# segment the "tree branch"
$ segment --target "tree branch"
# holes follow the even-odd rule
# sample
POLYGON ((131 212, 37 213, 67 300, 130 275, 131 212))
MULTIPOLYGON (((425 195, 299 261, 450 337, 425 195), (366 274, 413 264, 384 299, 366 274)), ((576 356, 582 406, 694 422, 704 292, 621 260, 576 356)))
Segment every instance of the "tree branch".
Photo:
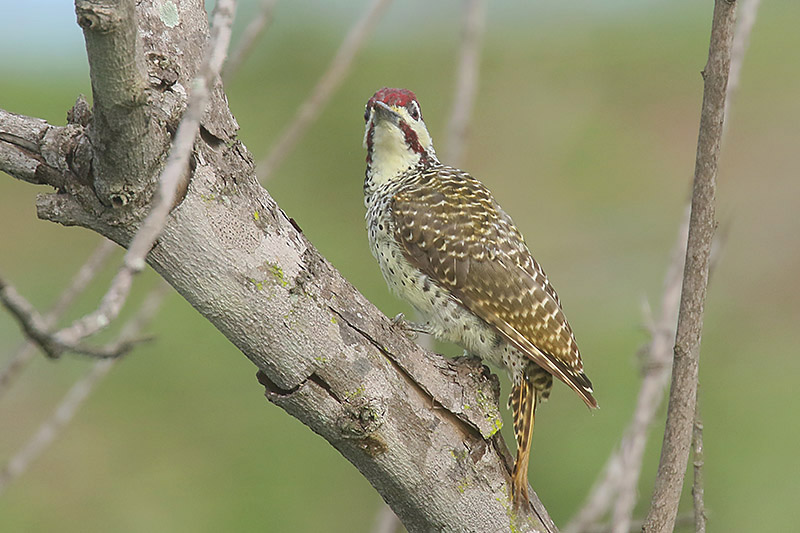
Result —
POLYGON ((688 459, 696 398, 699 352, 707 287, 711 247, 715 226, 714 203, 719 152, 724 120, 724 105, 730 64, 735 8, 735 3, 724 0, 716 0, 713 18, 708 62, 704 71, 704 92, 700 126, 684 277, 678 322, 667 420, 657 478, 649 512, 643 528, 645 532, 669 532, 673 529, 688 459))
POLYGON ((261 5, 257 14, 250 22, 245 29, 241 38, 236 48, 234 49, 224 67, 222 75, 224 80, 227 82, 235 76, 241 65, 249 54, 260 37, 264 33, 271 23, 273 19, 273 12, 278 0, 262 0, 261 5))
POLYGON ((192 90, 186 110, 177 129, 170 154, 158 181, 158 188, 153 198, 150 211, 130 243, 122 265, 97 309, 54 335, 56 341, 65 346, 73 345, 105 327, 118 316, 128 296, 134 276, 144 269, 146 256, 155 243, 177 198, 179 188, 185 180, 191 154, 210 95, 210 87, 217 79, 226 55, 234 13, 235 2, 231 0, 218 0, 213 17, 212 35, 198 75, 192 82, 192 90))
MULTIPOLYGON (((585 504, 564 530, 565 533, 585 532, 605 514, 615 496, 619 493, 615 506, 615 518, 612 523, 624 527, 625 520, 630 521, 635 503, 636 488, 641 468, 641 457, 646 438, 646 431, 661 403, 663 390, 667 385, 672 363, 670 355, 674 341, 680 295, 680 279, 684 263, 688 233, 689 210, 687 209, 667 274, 660 318, 651 329, 652 340, 647 350, 648 357, 655 359, 652 363, 645 363, 645 375, 642 382, 633 418, 618 449, 613 453, 606 464, 602 477, 595 485, 585 504)), ((725 121, 723 125, 723 143, 730 122, 729 114, 738 84, 750 34, 754 24, 760 0, 744 0, 740 8, 733 39, 729 80, 725 98, 725 121)), ((716 261, 714 248, 712 252, 712 266, 716 261)))
POLYGON ((621 442, 619 454, 620 470, 617 491, 618 496, 613 508, 611 521, 614 533, 623 533, 630 530, 633 511, 637 500, 637 489, 647 438, 647 431, 662 403, 672 367, 672 350, 675 340, 675 329, 678 318, 682 276, 685 264, 686 244, 688 236, 689 214, 688 209, 679 230, 678 244, 674 250, 665 281, 660 320, 654 324, 644 366, 645 373, 639 393, 632 421, 621 442))
MULTIPOLYGON (((54 441, 58 434, 71 420, 92 391, 95 385, 106 376, 118 359, 101 359, 96 362, 85 376, 73 385, 54 411, 50 418, 45 421, 34 435, 9 461, 0 473, 0 494, 17 478, 25 472, 30 464, 54 441)), ((166 293, 166 286, 162 283, 159 287, 151 291, 134 318, 124 326, 120 337, 125 339, 134 337, 154 316, 166 293)))
POLYGON ((704 461, 703 428, 702 419, 700 413, 700 401, 696 401, 692 438, 693 468, 694 476, 692 490, 694 513, 695 533, 705 533, 706 529, 706 517, 704 501, 704 477, 703 473, 704 461))
POLYGON ((444 155, 448 164, 456 167, 460 165, 467 133, 467 129, 476 94, 479 77, 480 55, 483 33, 485 26, 485 0, 465 0, 464 25, 462 31, 462 39, 454 95, 448 128, 447 143, 444 155))
POLYGON ((598 522, 615 501, 615 512, 611 522, 615 531, 628 531, 630 527, 630 513, 635 503, 636 487, 647 437, 647 431, 661 405, 671 368, 671 357, 679 308, 681 280, 684 265, 688 230, 689 215, 688 210, 680 228, 665 278, 659 318, 651 325, 651 339, 644 351, 643 376, 634 413, 618 447, 607 460, 600 480, 596 483, 582 508, 564 529, 564 533, 575 533, 588 531, 592 525, 598 522))
MULTIPOLYGON (((55 304, 42 319, 46 328, 51 328, 72 303, 88 286, 116 246, 110 241, 103 239, 76 274, 67 287, 62 293, 55 304)), ((27 340, 17 349, 10 359, 0 371, 0 397, 5 392, 13 381, 20 373, 31 359, 35 353, 36 344, 27 340)))
POLYGON ((64 351, 70 351, 92 357, 104 359, 118 357, 128 352, 139 340, 134 341, 120 340, 98 347, 91 346, 78 342, 63 344, 56 335, 49 334, 46 321, 26 299, 11 285, 0 276, 0 302, 11 313, 21 326, 27 338, 38 345, 49 358, 59 358, 64 351))
POLYGON ((168 141, 164 131, 152 119, 151 110, 147 104, 147 74, 141 47, 137 43, 136 0, 75 0, 76 20, 83 30, 90 70, 93 100, 93 120, 89 132, 89 139, 93 148, 92 169, 94 191, 102 203, 119 209, 146 191, 148 183, 139 178, 143 172, 153 172, 168 141))
POLYGON ((266 181, 292 150, 348 73, 355 56, 392 0, 373 0, 361 18, 351 27, 327 69, 317 83, 308 99, 301 105, 292 121, 264 159, 258 163, 258 173, 262 181, 266 181))
MULTIPOLYGON (((213 93, 196 141, 186 196, 175 206, 146 261, 254 362, 268 398, 325 438, 363 473, 412 532, 442 530, 485 531, 487 524, 499 531, 556 531, 543 509, 537 514, 516 513, 509 502, 510 457, 499 434, 498 384, 481 365, 467 360, 449 361, 416 346, 332 268, 257 182, 250 154, 235 137, 235 127, 221 91, 213 93)), ((39 197, 39 216, 62 223, 83 225, 128 246, 142 219, 92 201, 93 190, 80 186, 78 174, 65 165, 58 194, 39 197)), ((171 57, 181 57, 180 69, 171 70, 167 58, 149 60, 151 86, 159 84, 150 105, 168 117, 185 106, 185 94, 176 87, 196 70, 189 36, 205 34, 190 22, 199 18, 201 2, 184 0, 178 9, 183 23, 172 27, 157 40, 145 37, 152 32, 139 30, 147 59, 164 43, 184 43, 171 57)), ((155 24, 161 3, 154 0, 140 0, 137 4, 139 25, 155 24)), ((84 126, 77 124, 72 127, 80 137, 84 126)), ((141 179, 155 181, 157 173, 141 179)))
MULTIPOLYGON (((73 351, 97 357, 117 357, 132 348, 132 343, 114 343, 106 347, 92 348, 82 345, 81 341, 108 326, 119 314, 129 294, 134 276, 143 270, 146 256, 155 243, 176 200, 179 188, 185 180, 190 156, 210 95, 210 85, 217 80, 228 46, 235 2, 231 0, 219 0, 215 9, 213 33, 198 75, 193 81, 191 95, 185 112, 178 127, 169 157, 158 181, 158 185, 149 213, 139 227, 130 243, 122 265, 102 299, 97 309, 75 321, 71 325, 52 334, 47 332, 47 326, 30 304, 4 281, 0 279, 0 298, 21 324, 26 333, 52 358, 59 357, 63 351, 73 351)), ((79 10, 79 22, 102 32, 111 32, 87 13, 84 5, 83 11, 79 10)), ((115 19, 116 25, 126 27, 126 23, 106 13, 105 17, 115 19)), ((115 43, 124 48, 128 43, 115 43)))

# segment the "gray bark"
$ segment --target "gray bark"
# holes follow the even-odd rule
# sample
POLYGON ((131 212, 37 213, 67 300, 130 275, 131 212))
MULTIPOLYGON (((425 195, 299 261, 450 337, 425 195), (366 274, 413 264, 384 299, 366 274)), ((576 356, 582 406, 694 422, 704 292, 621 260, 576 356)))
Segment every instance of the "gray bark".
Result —
MULTIPOLYGON (((498 384, 482 365, 470 360, 448 360, 420 349, 395 327, 326 261, 256 180, 252 158, 239 139, 220 83, 216 84, 195 144, 189 180, 148 259, 150 265, 254 363, 269 400, 287 411, 335 446, 372 483, 410 531, 555 531, 554 525, 533 492, 535 512, 515 512, 509 501, 510 457, 499 433, 498 384)), ((209 29, 201 0, 175 0, 176 13, 164 13, 164 2, 141 0, 132 14, 130 1, 106 4, 79 1, 79 17, 102 16, 114 20, 119 39, 93 34, 103 27, 84 24, 95 99, 93 114, 80 99, 65 128, 0 111, 0 168, 18 179, 54 186, 58 192, 37 197, 39 217, 66 225, 85 226, 127 247, 147 211, 152 191, 168 150, 168 141, 185 109, 187 88, 198 67, 209 29), (96 80, 105 62, 117 52, 124 56, 125 71, 136 80, 144 71, 145 89, 96 80), (130 27, 135 27, 136 45, 130 49, 130 27), (133 109, 118 106, 132 96, 133 109), (108 148, 121 130, 123 140, 108 148)))
POLYGON ((715 214, 716 179, 723 128, 727 85, 730 68, 735 16, 735 0, 715 0, 708 60, 703 72, 704 90, 698 141, 686 256, 673 362, 673 368, 667 418, 659 466, 650 508, 642 531, 667 533, 673 531, 689 455, 695 411, 698 377, 699 356, 713 236, 716 227, 715 214))

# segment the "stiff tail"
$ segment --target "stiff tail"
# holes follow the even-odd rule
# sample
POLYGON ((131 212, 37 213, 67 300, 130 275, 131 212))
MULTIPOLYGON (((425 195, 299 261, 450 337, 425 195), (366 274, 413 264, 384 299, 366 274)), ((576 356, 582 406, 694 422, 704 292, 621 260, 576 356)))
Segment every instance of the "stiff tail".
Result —
POLYGON ((514 431, 517 444, 517 454, 512 475, 512 489, 514 505, 518 507, 528 500, 528 468, 535 415, 536 404, 538 403, 537 392, 531 380, 526 374, 513 386, 509 400, 513 415, 514 431))

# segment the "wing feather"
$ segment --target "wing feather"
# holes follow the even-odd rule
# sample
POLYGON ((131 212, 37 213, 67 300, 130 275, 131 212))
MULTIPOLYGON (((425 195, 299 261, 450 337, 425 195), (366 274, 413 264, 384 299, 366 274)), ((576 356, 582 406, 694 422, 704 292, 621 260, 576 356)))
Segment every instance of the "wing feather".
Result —
POLYGON ((497 205, 490 193, 482 184, 464 172, 448 167, 434 167, 401 189, 394 195, 391 207, 396 237, 402 245, 405 257, 434 281, 448 290, 468 308, 534 362, 574 389, 590 407, 598 406, 592 392, 591 383, 584 373, 580 354, 571 328, 561 307, 558 296, 541 267, 533 258, 510 217, 497 205))

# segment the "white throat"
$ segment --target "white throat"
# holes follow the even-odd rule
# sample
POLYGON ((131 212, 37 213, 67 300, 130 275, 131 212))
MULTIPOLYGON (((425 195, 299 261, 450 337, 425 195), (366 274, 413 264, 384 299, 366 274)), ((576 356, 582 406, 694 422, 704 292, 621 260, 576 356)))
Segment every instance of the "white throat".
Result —
MULTIPOLYGON (((365 185, 365 193, 367 197, 384 184, 400 176, 405 172, 419 164, 422 156, 407 145, 404 133, 398 126, 386 121, 377 121, 373 134, 372 143, 371 159, 367 167, 365 185)), ((422 146, 424 146, 429 158, 435 159, 431 138, 424 126, 415 129, 422 146)), ((367 138, 371 124, 368 122, 365 135, 364 144, 368 145, 367 138)))

